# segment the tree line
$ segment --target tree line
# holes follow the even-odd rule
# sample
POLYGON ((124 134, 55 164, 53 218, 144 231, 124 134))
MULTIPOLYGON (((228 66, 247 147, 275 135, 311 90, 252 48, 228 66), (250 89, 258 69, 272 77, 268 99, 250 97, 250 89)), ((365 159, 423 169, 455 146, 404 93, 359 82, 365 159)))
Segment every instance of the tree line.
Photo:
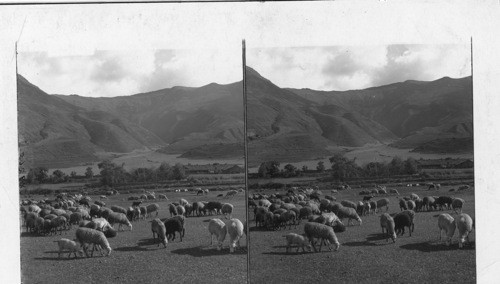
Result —
MULTIPOLYGON (((22 178, 23 184, 31 184, 54 183, 61 183, 70 181, 72 179, 82 178, 91 179, 98 177, 101 184, 110 186, 132 182, 156 182, 174 180, 181 180, 187 177, 183 164, 178 163, 173 166, 165 162, 156 167, 145 168, 145 167, 132 169, 128 171, 124 169, 124 164, 119 165, 108 160, 104 160, 98 164, 99 174, 100 175, 96 176, 92 167, 87 167, 83 176, 78 176, 76 172, 72 171, 69 175, 57 169, 50 174, 47 167, 38 167, 30 169, 26 175, 22 178)), ((20 174, 23 172, 20 169, 20 174)))
MULTIPOLYGON (((338 153, 328 159, 331 165, 329 170, 334 178, 341 181, 352 178, 369 177, 377 177, 377 178, 401 175, 412 175, 420 172, 416 159, 410 157, 404 160, 396 156, 389 162, 370 162, 360 167, 356 162, 356 158, 352 159, 347 158, 342 153, 338 153)), ((258 172, 258 176, 262 178, 282 177, 286 178, 300 176, 315 169, 311 170, 305 165, 300 169, 291 164, 287 164, 280 170, 280 163, 276 161, 265 161, 259 167, 258 172)), ((327 171, 326 167, 323 161, 318 161, 315 171, 321 173, 327 171)))

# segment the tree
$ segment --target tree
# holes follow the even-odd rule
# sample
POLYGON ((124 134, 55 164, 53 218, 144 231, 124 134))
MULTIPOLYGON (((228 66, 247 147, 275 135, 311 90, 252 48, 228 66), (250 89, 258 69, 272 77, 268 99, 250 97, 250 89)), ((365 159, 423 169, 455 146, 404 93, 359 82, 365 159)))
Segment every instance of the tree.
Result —
POLYGON ((305 172, 308 170, 308 166, 307 165, 303 165, 302 167, 302 171, 305 172))
POLYGON ((92 167, 87 167, 85 172, 85 176, 90 179, 93 178, 94 175, 92 167))
POLYGON ((374 177, 383 177, 388 176, 389 171, 387 166, 385 163, 377 162, 370 162, 364 166, 364 171, 367 176, 374 177))
POLYGON ((111 186, 115 184, 124 183, 127 179, 127 174, 125 170, 124 169, 124 163, 120 166, 117 165, 109 160, 105 160, 97 165, 100 170, 101 180, 101 184, 111 186))
POLYGON ((70 176, 72 177, 70 178, 75 178, 77 175, 76 171, 71 171, 70 176))
POLYGON ((288 164, 284 166, 284 173, 285 177, 292 177, 297 175, 297 169, 294 165, 290 164, 288 164))
POLYGON ((418 168, 418 163, 414 158, 410 157, 405 160, 404 165, 405 173, 408 174, 412 175, 418 173, 419 169, 418 168))
POLYGON ((323 161, 319 161, 316 168, 318 170, 316 171, 323 172, 325 171, 325 166, 323 161))
POLYGON ((276 161, 266 161, 268 162, 263 162, 259 167, 258 171, 258 175, 263 178, 276 176, 280 172, 279 167, 280 163, 276 161))
POLYGON ((67 177, 67 175, 63 172, 60 170, 55 170, 52 174, 51 180, 55 183, 60 183, 66 181, 67 177))
POLYGON ((48 169, 45 167, 38 167, 34 169, 34 180, 35 180, 39 183, 43 183, 47 181, 48 179, 48 169))
POLYGON ((185 170, 183 165, 179 163, 178 163, 173 167, 172 172, 172 178, 176 180, 181 180, 186 178, 186 175, 185 170))
POLYGON ((164 162, 156 169, 156 174, 158 179, 161 180, 167 180, 171 179, 173 174, 172 172, 172 168, 168 163, 164 162))
POLYGON ((395 156, 391 161, 388 166, 389 173, 392 175, 399 175, 403 173, 404 171, 404 164, 402 160, 399 156, 395 156))
POLYGON ((341 153, 337 153, 329 159, 332 165, 332 173, 333 177, 342 181, 347 178, 354 177, 358 176, 359 168, 355 163, 355 159, 351 160, 345 157, 341 153))

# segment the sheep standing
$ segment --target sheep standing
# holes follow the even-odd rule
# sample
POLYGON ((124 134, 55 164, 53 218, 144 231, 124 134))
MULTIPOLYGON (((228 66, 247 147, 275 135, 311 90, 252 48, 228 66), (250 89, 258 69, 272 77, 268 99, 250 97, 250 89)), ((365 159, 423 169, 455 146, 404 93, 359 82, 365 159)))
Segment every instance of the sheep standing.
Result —
POLYGON ((127 214, 127 210, 125 208, 118 206, 114 205, 109 208, 114 212, 120 213, 127 214))
POLYGON ((473 226, 473 221, 471 217, 468 214, 462 213, 455 219, 456 225, 457 230, 458 228, 458 234, 459 248, 462 248, 465 242, 466 238, 468 243, 469 241, 469 235, 472 230, 473 226))
POLYGON ((393 218, 387 213, 383 213, 380 217, 380 224, 382 229, 382 233, 384 233, 384 228, 386 231, 386 242, 388 242, 388 239, 390 236, 394 243, 397 237, 395 231, 395 222, 393 218))
POLYGON ((438 215, 438 226, 440 233, 439 239, 441 240, 442 238, 442 232, 444 231, 445 233, 445 237, 446 245, 450 245, 453 236, 455 231, 456 226, 455 223, 454 218, 450 215, 446 213, 438 215))
POLYGON ((287 244, 286 250, 287 254, 292 245, 297 245, 297 249, 296 251, 297 253, 301 247, 304 253, 305 252, 305 248, 303 247, 307 247, 310 252, 311 250, 311 245, 310 245, 308 240, 305 235, 299 235, 295 233, 290 233, 286 235, 285 236, 287 244))
POLYGON ((209 220, 208 230, 211 236, 211 241, 210 245, 213 246, 213 238, 215 235, 217 242, 217 250, 221 250, 222 246, 222 244, 226 236, 227 230, 227 228, 224 222, 217 218, 216 218, 209 220))
MULTIPOLYGON (((330 245, 333 244, 336 246, 335 250, 339 249, 340 245, 332 227, 325 225, 317 223, 307 222, 304 227, 305 235, 309 240, 315 252, 317 252, 316 248, 314 245, 314 238, 317 238, 321 240, 320 243, 319 251, 321 251, 322 244, 322 240, 328 240, 330 245)), ((330 248, 331 251, 331 247, 330 248)))
POLYGON ((122 213, 113 212, 109 214, 107 219, 111 226, 113 227, 115 223, 118 223, 119 225, 118 230, 121 230, 122 226, 123 225, 124 225, 130 228, 130 231, 132 231, 132 225, 125 214, 123 213, 122 213))
POLYGON ((383 208, 381 207, 386 207, 386 212, 388 211, 389 203, 389 199, 387 198, 383 198, 381 199, 376 201, 377 207, 379 209, 383 208))
POLYGON ((159 205, 155 203, 151 203, 153 204, 148 204, 146 207, 146 211, 147 217, 151 217, 153 212, 156 212, 156 216, 154 217, 157 217, 159 212, 159 205))
POLYGON ((340 219, 341 220, 345 218, 348 218, 348 226, 351 222, 352 225, 352 219, 354 219, 358 221, 360 226, 362 224, 362 220, 361 219, 357 213, 355 209, 347 207, 342 207, 338 209, 338 214, 337 214, 340 219))
POLYGON ((58 249, 59 247, 58 255, 59 259, 61 257, 61 253, 63 253, 63 251, 69 252, 68 257, 69 258, 74 252, 75 258, 77 257, 77 253, 81 256, 83 256, 83 251, 79 248, 77 243, 74 241, 65 238, 61 238, 63 239, 53 241, 58 243, 58 249))
POLYGON ((177 218, 175 218, 176 216, 173 217, 168 219, 164 221, 164 223, 166 230, 166 235, 169 241, 171 238, 173 242, 174 239, 175 241, 175 233, 179 231, 180 240, 182 243, 182 240, 184 228, 182 221, 177 218))
MULTIPOLYGON (((155 232, 158 237, 158 240, 164 245, 165 249, 168 242, 166 235, 166 229, 164 224, 159 218, 155 218, 155 219, 151 221, 151 228, 153 235, 153 239, 157 239, 155 237, 155 232)), ((160 244, 161 243, 158 243, 158 247, 160 244)))
POLYGON ((94 246, 92 250, 91 257, 92 257, 96 245, 99 246, 107 251, 107 256, 109 256, 112 250, 107 239, 104 234, 104 233, 93 229, 80 227, 76 231, 76 240, 84 247, 84 251, 87 257, 88 257, 87 249, 85 244, 93 244, 94 246))
POLYGON ((234 207, 232 204, 228 203, 224 203, 222 206, 221 210, 224 215, 226 219, 231 219, 231 215, 233 211, 234 207))
POLYGON ((411 236, 413 224, 413 222, 410 216, 411 215, 398 213, 394 216, 395 228, 396 233, 399 235, 399 234, 404 235, 404 228, 407 227, 409 228, 409 235, 411 236))
POLYGON ((454 198, 452 202, 452 207, 456 214, 457 213, 458 215, 457 209, 460 209, 460 214, 462 211, 462 209, 465 202, 463 199, 459 198, 454 198))
POLYGON ((178 215, 184 216, 186 214, 186 210, 184 206, 182 205, 177 205, 176 207, 178 215))
POLYGON ((227 231, 228 236, 229 234, 229 245, 230 253, 233 253, 236 247, 240 247, 240 240, 243 235, 244 231, 244 227, 242 222, 238 219, 230 219, 229 223, 226 225, 227 231))

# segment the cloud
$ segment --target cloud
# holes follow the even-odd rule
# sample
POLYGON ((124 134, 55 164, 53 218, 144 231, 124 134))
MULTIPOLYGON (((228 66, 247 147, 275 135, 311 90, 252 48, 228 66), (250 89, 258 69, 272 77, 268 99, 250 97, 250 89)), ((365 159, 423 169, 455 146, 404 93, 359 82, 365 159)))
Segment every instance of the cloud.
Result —
POLYGON ((75 94, 94 97, 108 97, 129 95, 177 86, 188 86, 195 87, 204 85, 214 82, 222 84, 227 84, 242 80, 241 54, 239 50, 230 51, 229 50, 134 50, 112 51, 97 51, 88 56, 51 56, 48 52, 26 53, 20 53, 18 59, 19 73, 46 92, 50 94, 75 94))
POLYGON ((409 80, 422 80, 426 81, 435 80, 445 76, 454 77, 465 77, 471 74, 470 46, 465 44, 463 45, 406 45, 346 46, 295 48, 281 48, 253 49, 249 51, 247 61, 249 65, 276 84, 282 87, 307 88, 322 90, 342 90, 359 89, 388 84, 409 80))

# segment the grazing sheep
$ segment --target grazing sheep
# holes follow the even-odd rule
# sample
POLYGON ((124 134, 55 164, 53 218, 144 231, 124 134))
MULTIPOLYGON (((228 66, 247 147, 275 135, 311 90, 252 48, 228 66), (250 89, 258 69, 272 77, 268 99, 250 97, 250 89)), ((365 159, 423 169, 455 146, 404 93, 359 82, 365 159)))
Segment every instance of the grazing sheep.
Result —
POLYGON ((416 200, 420 199, 418 195, 414 193, 411 193, 410 196, 411 201, 412 200, 416 200))
POLYGON ((149 203, 146 207, 146 213, 147 217, 152 217, 152 213, 155 212, 156 212, 156 216, 154 217, 157 217, 159 212, 159 208, 160 208, 158 204, 154 203, 150 204, 149 203))
POLYGON ((429 196, 425 196, 423 199, 423 205, 426 209, 426 211, 430 211, 431 208, 436 208, 435 199, 433 197, 429 196))
POLYGON ((171 238, 173 242, 174 239, 175 241, 175 232, 179 232, 180 241, 182 242, 182 240, 184 229, 183 222, 175 216, 173 217, 168 219, 164 221, 165 229, 166 227, 166 235, 169 241, 171 238))
POLYGON ((173 216, 174 216, 178 215, 177 208, 174 204, 169 204, 169 210, 171 218, 173 216))
POLYGON ((93 203, 95 204, 102 207, 106 205, 105 203, 99 200, 97 200, 93 203))
POLYGON ((450 215, 446 213, 438 215, 438 227, 440 231, 440 235, 439 240, 443 239, 442 238, 442 233, 444 230, 445 234, 445 239, 446 245, 450 245, 453 236, 455 231, 456 226, 455 223, 454 218, 450 215))
POLYGON ((114 205, 109 208, 114 212, 120 213, 127 214, 127 210, 125 208, 118 206, 114 205))
POLYGON ((113 212, 109 214, 107 219, 111 226, 113 227, 115 223, 118 223, 119 225, 118 230, 121 230, 122 226, 123 225, 124 225, 130 228, 130 231, 132 231, 132 225, 125 214, 123 213, 122 213, 113 212))
POLYGON ((440 210, 444 209, 442 208, 448 209, 452 206, 453 198, 448 196, 440 196, 436 199, 435 203, 438 207, 439 205, 440 210))
POLYGON ((356 210, 357 206, 354 202, 347 200, 342 200, 341 203, 341 205, 345 207, 349 207, 352 208, 356 210))
POLYGON ((224 203, 221 208, 222 214, 224 214, 226 219, 231 219, 231 215, 233 211, 234 207, 232 204, 228 203, 224 203))
POLYGON ((458 191, 461 191, 470 189, 470 186, 468 185, 462 185, 458 187, 458 191))
POLYGON ((377 208, 380 209, 383 207, 386 207, 386 213, 388 210, 389 204, 389 200, 388 198, 384 198, 376 201, 377 205, 377 208))
POLYGON ((75 212, 71 214, 69 219, 69 223, 72 225, 73 224, 78 224, 83 220, 82 215, 80 212, 75 212))
POLYGON ((399 195, 399 193, 397 189, 391 189, 390 188, 389 193, 399 195))
POLYGON ((399 199, 399 206, 401 211, 406 210, 408 209, 407 202, 403 199, 399 199))
POLYGON ((155 236, 155 232, 157 236, 159 241, 158 246, 160 245, 160 242, 164 244, 165 249, 168 242, 168 241, 166 237, 166 229, 165 224, 158 218, 153 219, 155 220, 150 221, 151 223, 151 228, 153 235, 153 239, 157 240, 156 239, 155 236))
POLYGON ((197 212, 196 213, 198 217, 202 215, 202 212, 204 215, 205 209, 205 204, 202 202, 197 202, 193 203, 193 212, 197 212))
POLYGON ((147 213, 147 209, 146 206, 141 206, 139 207, 140 213, 140 217, 138 218, 141 218, 145 220, 146 218, 147 213))
POLYGON ((463 213, 462 214, 458 215, 456 219, 455 218, 456 227, 458 230, 458 238, 459 248, 462 248, 465 242, 465 239, 467 239, 467 243, 469 243, 469 235, 472 230, 473 226, 473 221, 471 217, 467 214, 463 213))
POLYGON ((193 204, 188 204, 184 206, 185 210, 185 216, 190 216, 192 213, 194 216, 193 209, 193 204))
POLYGON ((409 228, 409 235, 411 236, 412 231, 414 226, 413 221, 410 215, 408 214, 403 213, 403 212, 407 212, 409 211, 404 211, 399 213, 394 216, 395 228, 397 235, 402 234, 400 235, 404 235, 404 228, 407 227, 409 228))
POLYGON ((211 236, 211 241, 210 245, 213 246, 213 236, 217 237, 216 238, 217 244, 217 250, 221 250, 222 246, 222 244, 226 236, 227 230, 225 223, 221 220, 217 218, 215 218, 210 220, 208 226, 208 230, 211 236))
POLYGON ((94 229, 80 227, 76 231, 76 239, 84 248, 85 255, 88 257, 87 249, 85 244, 94 244, 91 255, 92 258, 96 245, 99 246, 107 251, 106 256, 109 256, 112 250, 110 246, 108 241, 103 232, 98 231, 94 229))
POLYGON ((231 190, 227 192, 225 196, 225 198, 227 198, 235 196, 238 192, 237 190, 231 190))
POLYGON ((341 220, 345 218, 348 218, 348 226, 351 222, 352 225, 352 219, 354 219, 358 221, 360 226, 362 224, 362 220, 361 219, 357 213, 355 209, 347 207, 340 207, 337 214, 340 219, 341 220))
POLYGON ((222 209, 222 203, 217 201, 209 201, 204 207, 206 211, 207 211, 211 214, 216 213, 214 214, 219 214, 221 209, 222 209))
POLYGON ((163 199, 168 200, 167 196, 164 194, 159 194, 159 199, 163 199))
POLYGON ((176 208, 178 215, 183 216, 185 215, 186 211, 185 207, 182 205, 177 205, 176 208))
POLYGON ((416 206, 415 202, 412 200, 410 200, 406 202, 407 204, 407 209, 410 210, 415 210, 416 206))
POLYGON ((135 201, 132 203, 132 207, 139 207, 141 205, 142 201, 143 200, 139 201, 135 201))
POLYGON ((463 199, 459 198, 454 198, 452 202, 452 207, 456 214, 457 213, 458 215, 457 209, 460 209, 460 214, 462 211, 462 209, 465 202, 463 199))
POLYGON ((226 226, 227 230, 227 234, 229 235, 229 245, 230 253, 233 253, 236 247, 240 247, 240 243, 239 242, 244 232, 244 228, 243 223, 238 219, 234 219, 233 217, 226 226))
POLYGON ((88 226, 92 228, 103 232, 107 230, 112 228, 111 224, 105 219, 103 218, 96 218, 91 221, 90 221, 88 226))
POLYGON ((321 251, 323 240, 327 240, 329 243, 329 248, 331 251, 331 244, 335 244, 335 250, 339 249, 340 245, 332 227, 322 224, 317 223, 307 222, 304 227, 305 234, 312 246, 315 252, 317 252, 316 248, 314 245, 314 238, 320 239, 320 244, 319 251, 321 251))
POLYGON ((69 252, 68 257, 69 258, 74 252, 75 258, 77 257, 77 253, 81 256, 83 256, 83 250, 81 250, 76 242, 65 238, 61 238, 63 239, 53 241, 58 243, 58 249, 59 247, 58 255, 59 259, 61 257, 61 253, 65 252, 63 251, 69 252))
POLYGON ((371 212, 368 213, 376 214, 377 212, 377 202, 375 201, 370 201, 370 204, 371 212))
POLYGON ((189 203, 186 199, 181 198, 179 201, 179 204, 183 206, 187 205, 185 204, 189 204, 189 203))
POLYGON ((382 233, 384 233, 384 228, 386 232, 386 241, 387 243, 390 236, 394 243, 397 237, 395 231, 395 222, 393 218, 387 213, 383 213, 380 217, 380 224, 382 229, 382 233))
POLYGON ((304 253, 305 252, 305 248, 303 247, 307 247, 309 252, 310 250, 311 252, 311 244, 310 246, 309 241, 306 237, 305 234, 301 235, 299 235, 295 233, 290 233, 286 235, 283 236, 286 238, 287 245, 286 250, 287 254, 292 245, 297 245, 297 249, 296 251, 297 253, 301 247, 304 253))

